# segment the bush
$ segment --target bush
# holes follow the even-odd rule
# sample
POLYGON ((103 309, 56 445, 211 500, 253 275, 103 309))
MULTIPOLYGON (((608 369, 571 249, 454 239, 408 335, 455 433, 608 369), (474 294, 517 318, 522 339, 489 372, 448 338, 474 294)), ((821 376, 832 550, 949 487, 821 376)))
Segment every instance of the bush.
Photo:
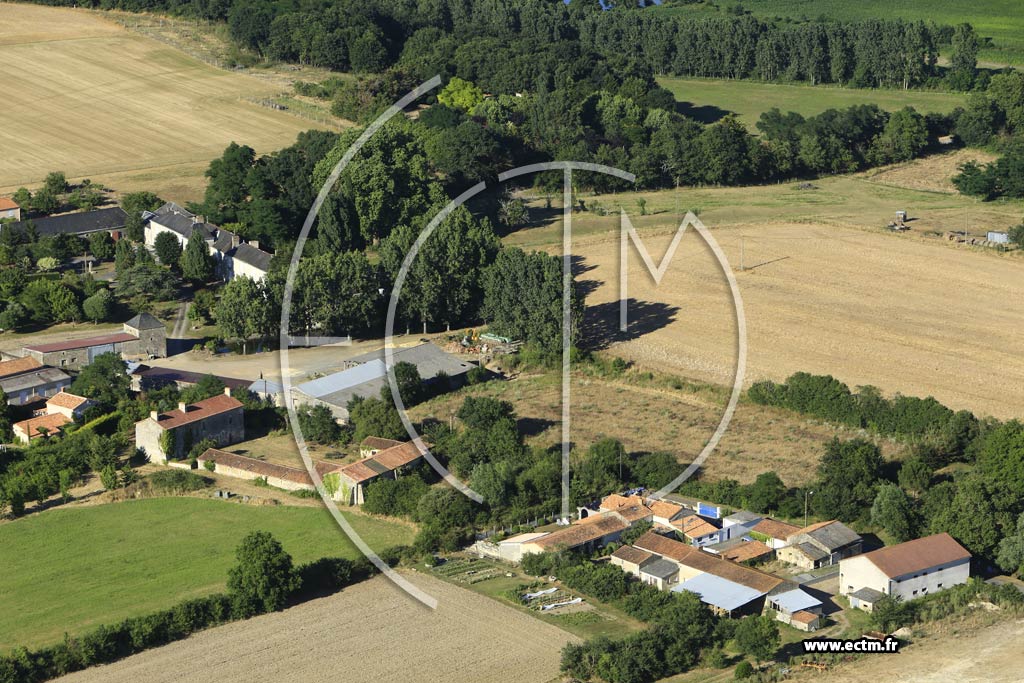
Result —
POLYGON ((143 479, 153 490, 158 492, 177 495, 201 490, 210 486, 213 482, 205 477, 187 470, 175 469, 169 469, 156 472, 143 479))
POLYGON ((749 661, 744 660, 737 665, 734 671, 734 680, 743 680, 752 676, 754 672, 753 667, 749 661))

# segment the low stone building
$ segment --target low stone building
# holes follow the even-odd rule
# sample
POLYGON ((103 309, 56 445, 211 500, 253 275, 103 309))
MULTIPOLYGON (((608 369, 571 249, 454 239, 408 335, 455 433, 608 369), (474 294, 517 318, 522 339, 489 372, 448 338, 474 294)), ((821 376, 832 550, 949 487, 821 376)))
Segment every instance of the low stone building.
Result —
POLYGON ((80 339, 26 346, 23 350, 26 356, 34 358, 43 365, 72 370, 78 370, 92 363, 97 356, 108 353, 115 353, 125 360, 144 359, 166 356, 166 330, 164 324, 148 313, 141 313, 123 324, 123 332, 80 339))
POLYGON ((225 393, 188 405, 180 402, 177 410, 164 413, 151 412, 151 416, 136 423, 136 446, 142 448, 152 462, 165 462, 169 459, 183 459, 194 445, 205 439, 210 439, 219 447, 243 441, 245 437, 244 424, 244 411, 242 403, 231 396, 226 388, 225 393))
MULTIPOLYGON (((322 474, 324 485, 334 500, 353 505, 361 505, 365 500, 365 493, 367 485, 381 478, 396 479, 405 471, 420 464, 423 457, 422 453, 416 442, 410 441, 377 451, 371 456, 322 474)), ((421 441, 425 450, 431 445, 421 441)))
POLYGON ((791 535, 786 546, 777 550, 777 557, 782 561, 809 570, 838 563, 842 559, 857 555, 862 552, 862 537, 839 521, 831 520, 808 526, 791 535))

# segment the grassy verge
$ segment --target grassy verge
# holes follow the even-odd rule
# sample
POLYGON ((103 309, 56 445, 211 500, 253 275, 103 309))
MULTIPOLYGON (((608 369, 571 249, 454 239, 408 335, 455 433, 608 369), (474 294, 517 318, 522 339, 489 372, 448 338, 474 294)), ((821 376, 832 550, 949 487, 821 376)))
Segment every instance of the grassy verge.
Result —
MULTIPOLYGON (((223 589, 238 541, 251 530, 266 530, 275 536, 298 564, 326 556, 359 557, 359 553, 324 510, 316 508, 250 506, 193 498, 159 498, 47 512, 0 526, 0 546, 3 550, 0 595, 4 596, 0 619, 0 653, 17 645, 36 646, 60 640, 64 632, 77 633, 99 625, 169 607, 184 599, 203 596, 223 589)), ((381 548, 409 542, 414 532, 408 527, 351 514, 350 522, 371 547, 381 548)))

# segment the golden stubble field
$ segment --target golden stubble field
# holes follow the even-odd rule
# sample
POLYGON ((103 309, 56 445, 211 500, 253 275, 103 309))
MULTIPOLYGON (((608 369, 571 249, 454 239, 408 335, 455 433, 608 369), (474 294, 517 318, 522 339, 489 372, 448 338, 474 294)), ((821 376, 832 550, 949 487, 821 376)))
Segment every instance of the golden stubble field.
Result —
MULTIPOLYGON (((826 225, 785 223, 734 225, 712 231, 734 268, 739 265, 741 248, 747 270, 736 273, 746 315, 749 343, 747 383, 764 378, 781 379, 798 370, 833 375, 852 386, 875 385, 890 393, 935 397, 948 405, 1005 418, 1024 415, 1024 363, 1020 354, 1024 323, 1024 261, 950 246, 938 241, 826 225)), ((629 340, 612 342, 613 353, 668 371, 720 383, 729 383, 734 369, 736 326, 723 276, 696 234, 688 231, 675 261, 660 285, 655 285, 637 256, 629 256, 630 297, 653 313, 629 340)), ((596 283, 587 304, 609 314, 618 300, 619 240, 590 238, 575 247, 590 269, 579 277, 596 283)), ((659 259, 670 239, 670 229, 644 232, 655 259, 659 259)))
POLYGON ((205 166, 232 141, 250 145, 262 154, 291 144, 299 132, 319 126, 309 120, 252 103, 249 99, 278 94, 278 85, 242 74, 217 69, 164 44, 130 32, 99 14, 81 10, 3 3, 0 7, 0 71, 7 94, 0 112, 0 144, 4 151, 4 163, 0 167, 0 194, 39 184, 48 171, 63 170, 71 180, 88 177, 121 191, 147 189, 180 202, 201 197, 205 166))
POLYGON ((204 631, 185 640, 136 655, 111 665, 94 668, 58 679, 66 683, 116 683, 190 681, 247 681, 251 683, 311 683, 342 680, 352 683, 406 683, 410 681, 435 681, 477 683, 546 683, 557 679, 561 647, 578 639, 566 632, 481 595, 420 574, 408 578, 438 599, 438 609, 428 610, 380 576, 348 588, 338 594, 276 613, 204 631))

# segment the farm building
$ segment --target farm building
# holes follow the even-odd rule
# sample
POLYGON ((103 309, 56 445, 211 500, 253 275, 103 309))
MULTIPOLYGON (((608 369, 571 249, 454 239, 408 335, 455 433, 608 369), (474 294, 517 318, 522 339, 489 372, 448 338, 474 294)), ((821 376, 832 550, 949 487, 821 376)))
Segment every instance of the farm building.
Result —
POLYGON ((726 541, 743 537, 747 535, 765 516, 744 510, 739 510, 723 518, 722 523, 722 528, 721 541, 726 541))
POLYGON ((22 220, 4 225, 2 230, 25 231, 31 226, 39 237, 54 236, 60 234, 69 234, 83 236, 98 232, 109 232, 115 239, 119 239, 127 220, 127 213, 119 207, 109 207, 90 211, 73 213, 22 220))
POLYGON ((639 578, 641 569, 648 564, 656 560, 657 556, 652 553, 639 549, 629 545, 625 545, 616 549, 610 556, 610 563, 621 568, 623 571, 639 578))
POLYGON ((360 442, 360 455, 365 458, 375 455, 381 451, 400 445, 402 442, 396 440, 373 436, 368 436, 360 442))
POLYGON ((661 590, 668 590, 678 582, 679 572, 679 567, 676 563, 663 558, 655 559, 641 567, 639 577, 641 582, 655 587, 661 590))
POLYGON ((795 584, 752 568, 729 561, 691 545, 662 536, 654 532, 647 532, 633 543, 633 547, 663 559, 672 561, 678 568, 678 583, 669 588, 673 591, 688 591, 698 594, 704 602, 719 614, 732 615, 760 613, 768 596, 794 589, 795 584))
POLYGON ((753 563, 770 560, 774 557, 774 551, 762 542, 755 540, 749 540, 739 537, 730 540, 704 547, 708 551, 734 562, 741 563, 753 563))
POLYGON ((198 466, 223 475, 247 480, 264 479, 268 485, 287 490, 316 490, 306 470, 268 462, 218 449, 211 448, 203 452, 197 459, 198 466))
POLYGON ((505 561, 515 563, 520 563, 524 554, 523 547, 544 536, 548 535, 549 532, 527 532, 510 537, 503 540, 499 543, 490 545, 489 554, 505 561))
MULTIPOLYGON (((137 392, 155 389, 173 384, 181 390, 195 385, 210 375, 171 368, 139 364, 129 372, 132 382, 132 390, 137 392)), ((242 389, 248 390, 252 383, 248 380, 212 375, 233 392, 242 389)))
POLYGON ((622 533, 631 526, 617 511, 592 516, 522 544, 522 554, 538 553, 580 549, 584 551, 592 550, 618 540, 622 533))
POLYGON ((45 436, 59 434, 62 428, 73 421, 61 413, 54 413, 35 417, 12 424, 12 429, 16 439, 27 445, 31 440, 45 436))
POLYGON ((888 595, 910 600, 966 583, 970 575, 971 554, 947 533, 941 533, 873 551, 862 555, 844 559, 840 563, 840 593, 849 597, 852 606, 871 612, 880 598, 888 595))
POLYGON ((788 545, 790 536, 801 531, 799 527, 770 518, 763 518, 747 530, 746 534, 753 539, 762 541, 771 548, 777 550, 788 545))
POLYGON ((334 499, 352 505, 358 505, 364 503, 366 487, 380 478, 396 479, 404 472, 419 465, 422 461, 424 453, 431 445, 421 441, 409 441, 378 451, 371 456, 338 468, 322 475, 324 484, 334 499))
POLYGON ((988 241, 998 244, 1009 244, 1009 234, 1006 232, 992 231, 988 231, 986 238, 988 241))
MULTIPOLYGON (((357 396, 367 398, 380 396, 382 390, 388 386, 386 366, 382 358, 383 350, 347 361, 344 370, 300 384, 292 388, 292 398, 297 405, 326 405, 338 421, 348 421, 348 402, 357 396)), ((464 383, 466 373, 475 366, 443 351, 432 343, 425 343, 409 348, 394 350, 394 363, 409 362, 416 366, 421 377, 427 385, 437 385, 444 382, 444 389, 456 388, 464 383)))
POLYGON ((823 566, 832 565, 845 558, 860 554, 862 550, 862 539, 858 534, 836 520, 831 520, 811 525, 791 535, 786 546, 777 550, 778 559, 808 570, 823 566))
POLYGON ((92 362, 97 356, 107 353, 115 353, 127 360, 142 358, 162 357, 166 356, 166 330, 164 324, 148 313, 141 313, 123 324, 123 332, 88 338, 26 346, 23 350, 26 356, 33 357, 42 364, 74 370, 78 370, 92 362))
POLYGON ((246 389, 256 395, 260 399, 278 407, 285 407, 283 386, 279 383, 265 379, 261 378, 251 383, 246 389))
POLYGON ((798 588, 771 595, 768 599, 768 608, 775 611, 776 619, 804 631, 815 631, 820 624, 819 620, 823 610, 822 602, 803 590, 798 588))
POLYGON ((81 418, 86 409, 94 403, 91 400, 85 397, 69 393, 65 391, 61 391, 46 401, 46 414, 61 414, 71 420, 81 418))
POLYGON ((9 405, 26 405, 40 401, 61 391, 70 386, 71 382, 70 376, 58 369, 43 366, 36 358, 24 357, 0 362, 0 387, 5 393, 9 405))
POLYGON ((688 543, 698 547, 718 543, 720 539, 720 529, 697 515, 689 515, 671 523, 671 527, 678 531, 688 543))
POLYGON ((191 404, 179 403, 178 409, 164 413, 151 412, 149 417, 136 423, 136 445, 144 450, 152 462, 165 462, 169 459, 182 459, 194 445, 205 439, 210 439, 220 447, 244 440, 244 411, 242 403, 230 396, 229 390, 225 388, 225 394, 216 396, 191 404))
POLYGON ((653 523, 667 527, 671 526, 672 522, 684 516, 686 511, 681 505, 662 500, 647 498, 647 506, 653 511, 653 523))
POLYGON ((236 234, 205 221, 203 217, 194 214, 172 202, 168 202, 153 212, 144 212, 143 217, 146 222, 144 231, 145 243, 148 247, 154 247, 158 235, 165 232, 173 234, 184 249, 193 232, 198 231, 207 245, 208 252, 215 259, 217 275, 226 282, 242 275, 256 281, 264 279, 269 271, 273 255, 260 249, 258 241, 244 241, 236 234))
POLYGON ((10 220, 13 222, 21 221, 21 207, 13 200, 9 198, 0 198, 0 220, 10 220))

